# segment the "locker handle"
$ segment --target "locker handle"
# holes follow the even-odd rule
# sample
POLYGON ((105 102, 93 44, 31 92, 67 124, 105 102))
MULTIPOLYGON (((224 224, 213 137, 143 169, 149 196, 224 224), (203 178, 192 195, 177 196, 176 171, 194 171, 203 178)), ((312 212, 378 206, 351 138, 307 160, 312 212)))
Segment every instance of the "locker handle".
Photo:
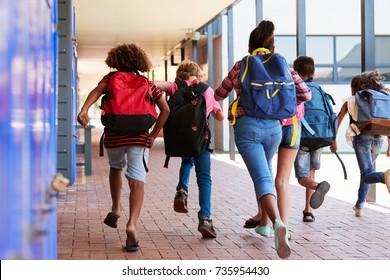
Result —
POLYGON ((54 177, 51 184, 51 188, 59 192, 67 192, 67 186, 69 182, 69 179, 68 179, 61 174, 62 173, 57 173, 54 177))

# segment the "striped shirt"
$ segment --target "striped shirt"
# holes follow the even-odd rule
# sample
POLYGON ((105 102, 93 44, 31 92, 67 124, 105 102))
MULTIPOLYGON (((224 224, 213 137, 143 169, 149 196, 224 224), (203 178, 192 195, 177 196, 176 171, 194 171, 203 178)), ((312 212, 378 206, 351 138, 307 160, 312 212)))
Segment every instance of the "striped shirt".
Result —
MULTIPOLYGON (((230 70, 228 74, 224 79, 221 84, 215 91, 215 98, 217 101, 221 101, 230 95, 233 89, 234 89, 237 94, 237 96, 241 95, 240 82, 240 74, 241 60, 236 62, 232 69, 230 70)), ((304 105, 303 103, 311 99, 311 92, 309 88, 299 75, 292 69, 290 69, 291 74, 295 84, 296 89, 297 103, 297 111, 296 115, 298 120, 301 120, 304 116, 304 105)), ((245 110, 239 103, 235 113, 235 119, 245 115, 245 110)), ((283 125, 292 125, 292 119, 286 119, 281 121, 283 125)), ((232 111, 231 109, 232 105, 229 106, 228 118, 231 122, 233 119, 232 111)))
MULTIPOLYGON (((104 145, 106 149, 111 148, 117 148, 127 146, 143 146, 151 149, 151 142, 149 133, 147 132, 137 135, 131 135, 112 132, 108 129, 104 127, 104 145)), ((151 91, 151 96, 156 102, 163 96, 163 92, 151 82, 149 80, 149 84, 151 91)), ((108 87, 109 75, 105 75, 99 83, 105 83, 108 87)))

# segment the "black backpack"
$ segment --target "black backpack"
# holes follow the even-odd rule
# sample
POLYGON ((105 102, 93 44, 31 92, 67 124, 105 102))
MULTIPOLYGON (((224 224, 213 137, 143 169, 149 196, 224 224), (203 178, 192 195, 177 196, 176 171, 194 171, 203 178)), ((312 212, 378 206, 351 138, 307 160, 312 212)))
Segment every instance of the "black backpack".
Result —
POLYGON ((209 131, 208 126, 208 121, 206 113, 206 103, 204 93, 209 86, 201 82, 201 83, 188 86, 185 81, 174 81, 178 86, 178 90, 169 98, 168 103, 170 110, 170 114, 163 128, 165 149, 166 158, 164 167, 168 168, 169 157, 190 157, 197 156, 208 142, 210 138, 206 139, 206 135, 209 131))

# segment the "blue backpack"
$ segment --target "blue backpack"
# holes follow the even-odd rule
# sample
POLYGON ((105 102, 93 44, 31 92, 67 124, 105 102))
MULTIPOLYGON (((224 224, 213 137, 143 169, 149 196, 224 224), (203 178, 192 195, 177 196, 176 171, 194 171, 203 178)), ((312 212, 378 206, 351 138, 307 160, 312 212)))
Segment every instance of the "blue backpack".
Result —
POLYGON ((358 92, 355 94, 356 102, 358 106, 358 116, 357 125, 360 131, 367 134, 385 135, 390 136, 390 95, 388 92, 380 90, 380 91, 370 89, 366 89, 358 92))
POLYGON ((239 104, 244 108, 247 115, 265 119, 286 119, 295 116, 296 112, 296 92, 295 85, 290 72, 289 67, 284 57, 277 53, 272 53, 267 49, 259 48, 250 55, 243 58, 241 62, 240 77, 240 86, 242 93, 239 98, 239 104), (257 55, 258 52, 265 52, 265 55, 257 55))
POLYGON ((333 98, 328 94, 318 85, 308 80, 306 83, 311 90, 312 94, 312 98, 308 101, 304 103, 305 111, 305 115, 301 122, 302 126, 300 145, 309 149, 310 150, 315 150, 319 148, 330 146, 332 145, 336 137, 336 133, 338 124, 338 117, 332 108, 332 104, 335 105, 333 98))
MULTIPOLYGON (((310 81, 305 81, 307 85, 311 90, 312 94, 312 98, 308 101, 304 103, 305 111, 304 117, 301 121, 302 125, 300 144, 300 149, 306 151, 313 151, 324 147, 331 146, 335 140, 338 124, 338 116, 334 111, 332 105, 335 105, 335 102, 331 95, 327 94, 319 85, 310 81)), ((345 180, 347 178, 347 172, 344 164, 342 160, 335 150, 331 151, 335 154, 342 166, 345 180)))

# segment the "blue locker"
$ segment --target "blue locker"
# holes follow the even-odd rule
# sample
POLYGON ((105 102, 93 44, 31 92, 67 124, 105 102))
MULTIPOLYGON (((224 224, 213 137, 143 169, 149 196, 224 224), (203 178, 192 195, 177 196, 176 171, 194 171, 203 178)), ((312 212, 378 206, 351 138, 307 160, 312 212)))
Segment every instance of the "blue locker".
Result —
POLYGON ((26 2, 22 0, 1 0, 0 5, 0 32, 1 40, 8 42, 6 50, 0 49, 0 74, 4 82, 0 83, 1 102, 0 107, 0 142, 2 159, 0 169, 1 182, 0 189, 0 223, 3 225, 0 230, 0 259, 57 259, 57 251, 56 201, 51 183, 56 171, 57 155, 56 151, 57 131, 56 113, 57 107, 57 53, 58 49, 56 23, 57 25, 57 1, 49 0, 34 0, 26 2))
POLYGON ((9 223, 11 232, 10 231, 11 247, 10 258, 30 258, 29 235, 31 221, 30 208, 31 210, 30 195, 31 188, 30 175, 30 141, 28 132, 30 118, 28 110, 29 94, 27 85, 28 77, 27 73, 29 52, 27 43, 29 39, 28 34, 29 21, 28 12, 29 7, 20 1, 12 2, 12 30, 10 34, 12 43, 9 54, 10 64, 10 93, 11 100, 10 104, 11 114, 11 120, 10 157, 9 172, 11 179, 9 184, 12 190, 9 202, 13 204, 9 208, 9 212, 13 217, 13 221, 9 223))
MULTIPOLYGON (((11 112, 10 107, 11 103, 10 88, 10 77, 9 73, 10 65, 9 52, 10 48, 9 47, 5 49, 1 48, 0 51, 0 74, 4 80, 4 82, 0 84, 0 96, 1 100, 0 105, 0 151, 4 160, 0 160, 1 191, 2 195, 0 197, 0 214, 1 224, 5 225, 0 231, 0 259, 5 259, 7 254, 12 250, 7 249, 12 247, 11 241, 11 237, 9 233, 11 229, 9 225, 12 221, 12 217, 9 216, 10 198, 12 198, 12 189, 10 188, 11 174, 9 174, 10 155, 11 135, 10 116, 11 112)), ((0 16, 0 36, 2 41, 7 41, 10 46, 14 45, 11 39, 11 19, 9 18, 13 16, 7 11, 11 11, 12 6, 9 0, 0 1, 0 11, 3 11, 4 16, 0 16)))
MULTIPOLYGON (((57 79, 58 67, 58 33, 56 28, 58 24, 58 8, 56 0, 47 0, 50 11, 50 20, 47 36, 48 43, 47 43, 49 50, 47 54, 49 63, 48 64, 52 68, 48 71, 47 88, 47 94, 46 94, 48 106, 47 114, 48 130, 48 136, 51 140, 48 146, 47 160, 48 166, 47 172, 52 175, 56 173, 57 167, 57 120, 55 116, 57 116, 57 101, 58 89, 57 87, 58 83, 57 79)), ((49 252, 50 259, 57 259, 57 215, 52 215, 49 220, 49 225, 52 230, 50 234, 50 247, 49 252)), ((56 201, 53 201, 53 207, 56 207, 56 201)), ((46 183, 50 184, 51 180, 46 183)))
POLYGON ((44 90, 45 68, 45 54, 46 50, 43 41, 46 13, 45 6, 47 6, 46 2, 39 1, 35 1, 30 2, 30 21, 29 60, 29 67, 32 67, 28 71, 33 71, 36 75, 29 83, 30 100, 29 104, 30 120, 30 130, 29 128, 31 146, 30 151, 30 163, 31 169, 30 173, 32 185, 31 194, 31 229, 30 234, 32 257, 34 259, 40 259, 45 258, 45 236, 50 230, 47 226, 47 219, 50 213, 50 207, 46 200, 45 193, 50 185, 46 185, 45 179, 47 175, 46 168, 46 163, 44 160, 44 155, 46 151, 45 139, 44 130, 44 113, 46 109, 44 105, 44 98, 46 94, 44 90))

